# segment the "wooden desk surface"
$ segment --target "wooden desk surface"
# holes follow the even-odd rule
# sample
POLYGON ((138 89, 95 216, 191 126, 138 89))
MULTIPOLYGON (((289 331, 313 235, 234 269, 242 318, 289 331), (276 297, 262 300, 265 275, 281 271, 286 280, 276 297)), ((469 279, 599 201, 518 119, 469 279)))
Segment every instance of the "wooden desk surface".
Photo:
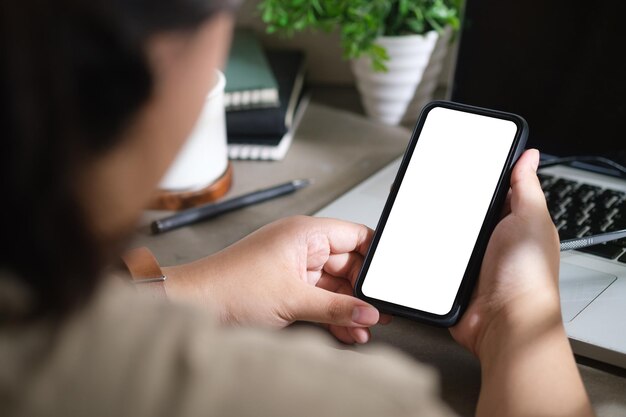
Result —
MULTIPOLYGON (((384 166, 402 153, 411 134, 407 128, 382 126, 364 118, 352 92, 340 89, 335 93, 327 89, 313 98, 285 160, 278 162, 234 161, 234 184, 228 196, 232 196, 297 178, 314 178, 315 184, 294 194, 240 210, 206 222, 158 236, 149 235, 147 226, 152 219, 163 216, 165 212, 146 212, 133 244, 149 246, 163 265, 177 264, 197 259, 220 250, 263 225, 282 217, 297 214, 312 214, 358 183, 384 166)), ((473 415, 480 386, 480 369, 477 360, 453 342, 447 331, 396 318, 391 325, 373 329, 374 343, 390 344, 404 351, 418 360, 436 367, 441 377, 442 396, 461 416, 473 415)), ((579 357, 579 368, 598 416, 626 416, 626 371, 579 357)))

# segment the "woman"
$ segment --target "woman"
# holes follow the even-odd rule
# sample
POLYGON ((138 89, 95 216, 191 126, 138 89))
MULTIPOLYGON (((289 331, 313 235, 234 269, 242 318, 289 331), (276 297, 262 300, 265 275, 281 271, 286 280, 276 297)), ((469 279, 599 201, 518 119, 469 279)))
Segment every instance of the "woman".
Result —
MULTIPOLYGON (((328 347, 317 333, 288 334, 267 331, 301 320, 323 323, 343 343, 367 343, 371 326, 390 320, 371 306, 349 295, 372 232, 364 226, 334 220, 296 217, 270 224, 221 252, 190 264, 164 268, 168 300, 153 300, 135 292, 117 262, 136 221, 152 192, 191 130, 213 80, 213 70, 223 65, 233 20, 231 3, 220 1, 184 0, 58 0, 26 0, 1 3, 1 124, 4 148, 0 166, 6 196, 1 217, 7 220, 2 235, 0 282, 0 414, 4 416, 39 415, 206 415, 342 415, 405 415, 446 416, 452 414, 436 395, 431 373, 396 352, 378 349, 365 356, 328 347)), ((558 292, 558 240, 535 174, 539 153, 530 150, 521 157, 512 176, 510 205, 489 243, 475 297, 461 322, 451 332, 456 340, 480 358, 484 379, 476 414, 507 416, 538 415, 588 416, 593 414, 569 347, 560 316, 558 292)))

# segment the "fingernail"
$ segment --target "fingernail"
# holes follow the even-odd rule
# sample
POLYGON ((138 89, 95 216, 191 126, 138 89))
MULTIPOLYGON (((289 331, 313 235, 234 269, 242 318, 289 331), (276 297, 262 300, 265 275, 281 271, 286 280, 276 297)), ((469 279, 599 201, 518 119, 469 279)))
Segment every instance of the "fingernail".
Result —
POLYGON ((363 306, 355 307, 352 315, 352 319, 355 323, 363 325, 372 325, 376 324, 379 318, 378 312, 375 308, 371 307, 363 306))
POLYGON ((366 344, 369 340, 369 335, 368 331, 363 328, 355 328, 352 334, 354 338, 356 343, 361 344, 366 344))
POLYGON ((537 171, 540 160, 540 155, 538 150, 535 150, 537 156, 535 157, 537 158, 533 158, 533 162, 532 165, 534 170, 537 171))

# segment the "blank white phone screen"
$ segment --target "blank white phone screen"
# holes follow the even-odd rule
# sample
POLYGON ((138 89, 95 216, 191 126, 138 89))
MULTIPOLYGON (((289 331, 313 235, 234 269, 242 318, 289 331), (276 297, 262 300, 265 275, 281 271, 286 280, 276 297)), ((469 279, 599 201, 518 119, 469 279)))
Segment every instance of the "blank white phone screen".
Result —
POLYGON ((439 107, 430 110, 416 145, 410 162, 363 282, 362 291, 366 296, 438 315, 444 315, 450 312, 491 201, 517 132, 515 122, 439 107))

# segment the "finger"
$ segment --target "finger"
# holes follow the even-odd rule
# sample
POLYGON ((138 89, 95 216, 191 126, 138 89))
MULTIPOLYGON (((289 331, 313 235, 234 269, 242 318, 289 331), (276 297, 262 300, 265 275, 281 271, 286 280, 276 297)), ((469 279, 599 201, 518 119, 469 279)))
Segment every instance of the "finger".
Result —
POLYGON ((316 287, 329 291, 336 293, 348 295, 352 295, 353 291, 349 281, 343 278, 336 277, 325 272, 323 272, 321 278, 317 281, 316 287))
POLYGON ((335 293, 320 288, 307 286, 303 290, 298 300, 298 305, 296 309, 295 319, 314 322, 332 324, 341 326, 356 327, 371 326, 376 324, 379 320, 380 316, 377 309, 363 301, 349 295, 335 293))
MULTIPOLYGON (((325 290, 347 295, 352 295, 353 291, 352 285, 345 279, 336 277, 325 273, 322 278, 318 282, 317 287, 325 290)), ((388 314, 379 314, 379 319, 378 324, 385 325, 390 324, 392 320, 393 316, 388 314)))
POLYGON ((378 324, 385 325, 387 325, 391 323, 393 318, 393 316, 388 314, 382 314, 381 312, 378 324))
POLYGON ((531 149, 524 152, 516 164, 512 172, 511 179, 511 209, 513 213, 524 215, 546 210, 546 200, 536 173, 539 161, 539 152, 535 149, 531 149))
POLYGON ((329 325, 327 328, 332 335, 337 339, 343 343, 352 345, 357 342, 352 335, 348 330, 349 328, 342 326, 329 325))
POLYGON ((371 338, 371 334, 368 328, 365 328, 362 327, 358 328, 347 328, 348 333, 350 334, 356 343, 360 344, 364 344, 368 342, 371 338))
POLYGON ((364 257, 357 252, 349 252, 345 253, 340 253, 332 254, 324 266, 324 271, 334 276, 347 279, 354 288, 354 286, 362 265, 364 257))
POLYGON ((373 235, 373 230, 364 225, 335 219, 325 218, 316 218, 319 229, 317 230, 327 238, 332 253, 343 253, 356 251, 362 255, 366 254, 373 235))
MULTIPOLYGON (((328 285, 335 289, 332 291, 342 294, 349 295, 353 295, 353 288, 345 279, 329 276, 329 282, 333 283, 328 285)), ((379 320, 377 324, 386 325, 392 323, 393 316, 389 314, 385 314, 379 313, 379 320)))

